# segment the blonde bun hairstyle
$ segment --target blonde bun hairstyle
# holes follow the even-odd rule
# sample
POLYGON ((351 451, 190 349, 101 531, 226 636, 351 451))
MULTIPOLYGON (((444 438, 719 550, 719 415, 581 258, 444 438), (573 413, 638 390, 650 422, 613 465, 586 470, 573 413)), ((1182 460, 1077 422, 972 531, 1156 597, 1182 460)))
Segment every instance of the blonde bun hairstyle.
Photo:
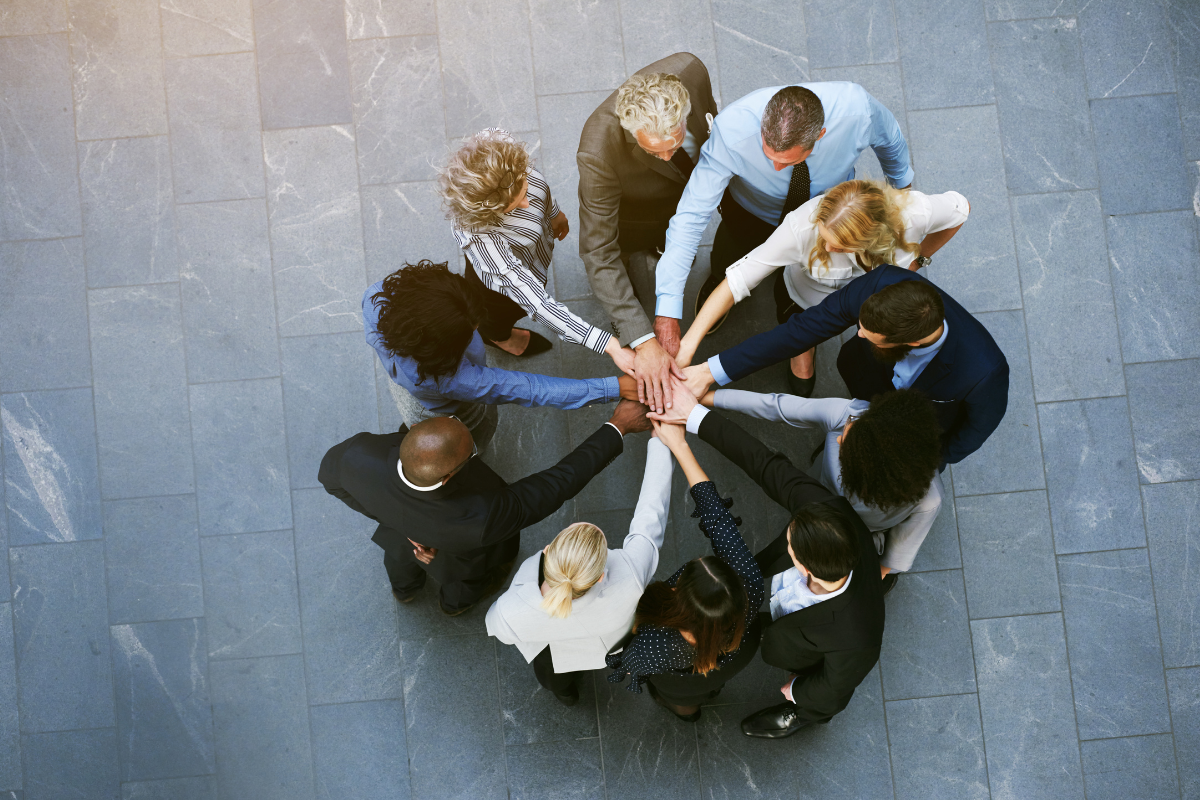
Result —
POLYGON ((581 522, 570 525, 558 534, 545 551, 543 565, 546 590, 541 606, 551 617, 562 618, 569 617, 573 600, 578 599, 597 583, 604 574, 607 558, 607 543, 603 532, 593 524, 581 522))

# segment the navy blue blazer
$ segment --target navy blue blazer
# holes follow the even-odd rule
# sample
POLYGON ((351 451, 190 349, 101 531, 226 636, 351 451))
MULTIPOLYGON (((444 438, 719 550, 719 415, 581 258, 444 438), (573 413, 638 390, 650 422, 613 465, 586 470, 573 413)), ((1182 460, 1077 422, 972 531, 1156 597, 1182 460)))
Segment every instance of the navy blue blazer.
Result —
MULTIPOLYGON (((956 463, 980 448, 1004 417, 1007 407, 1009 371, 1007 361, 987 329, 939 287, 949 328, 945 343, 912 385, 934 401, 943 430, 943 463, 956 463)), ((890 265, 877 267, 776 328, 750 338, 718 355, 722 369, 734 381, 765 367, 791 357, 837 335, 857 323, 860 308, 867 298, 889 285, 906 280, 929 281, 915 272, 890 265)), ((880 392, 892 390, 891 367, 876 362, 865 339, 856 337, 844 344, 838 359, 838 369, 854 397, 867 400, 880 392)))

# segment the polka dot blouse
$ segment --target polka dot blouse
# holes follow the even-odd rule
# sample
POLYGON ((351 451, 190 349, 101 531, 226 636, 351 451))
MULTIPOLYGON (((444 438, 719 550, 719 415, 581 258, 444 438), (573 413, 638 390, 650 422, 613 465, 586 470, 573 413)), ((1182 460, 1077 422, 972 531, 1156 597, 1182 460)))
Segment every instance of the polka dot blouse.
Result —
MULTIPOLYGON (((748 631, 765 597, 762 573, 749 548, 743 539, 732 516, 721 499, 713 482, 709 481, 694 485, 690 490, 697 506, 694 516, 701 517, 701 529, 711 541, 715 555, 735 570, 741 578, 748 595, 745 626, 748 631)), ((663 673, 682 675, 693 673, 694 650, 677 629, 643 625, 621 652, 607 656, 606 662, 613 671, 608 677, 608 682, 619 683, 630 675, 629 691, 641 694, 641 685, 646 676, 663 673)), ((737 656, 739 649, 718 656, 718 666, 725 666, 737 656)), ((665 581, 673 588, 686 564, 665 581)))

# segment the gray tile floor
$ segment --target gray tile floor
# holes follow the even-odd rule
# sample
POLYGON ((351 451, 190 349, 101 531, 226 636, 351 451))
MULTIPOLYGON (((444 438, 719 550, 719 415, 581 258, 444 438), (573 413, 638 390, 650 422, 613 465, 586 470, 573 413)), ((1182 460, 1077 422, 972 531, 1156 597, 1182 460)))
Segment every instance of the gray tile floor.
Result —
MULTIPOLYGON (((1200 5, 1193 0, 805 0, 345 0, 227 0, 5 0, 0 3, 0 396, 3 490, 0 626, 0 795, 10 798, 238 799, 302 798, 1135 798, 1200 797, 1200 255, 1200 5), (577 224, 573 152, 583 119, 630 71, 683 48, 703 58, 724 104, 759 86, 809 80, 856 80, 894 111, 909 138, 919 189, 964 192, 973 216, 930 272, 991 329, 1013 367, 1009 414, 984 449, 950 471, 954 493, 912 572, 890 596, 882 662, 833 724, 772 744, 742 738, 737 720, 776 697, 781 674, 758 663, 691 727, 595 675, 581 705, 566 711, 539 689, 517 652, 485 637, 481 610, 450 621, 437 612, 432 592, 403 609, 391 599, 368 523, 322 492, 315 475, 323 450, 356 431, 394 429, 398 418, 359 325, 362 288, 408 259, 456 257, 431 181, 447 146, 485 126, 503 125, 531 144, 572 224, 577 224)), ((552 463, 605 419, 604 408, 573 413, 507 407, 487 459, 510 480, 552 463)), ((642 438, 573 502, 523 537, 530 554, 570 520, 590 519, 618 536, 630 517, 645 457, 642 438)), ((758 546, 780 529, 783 513, 710 449, 697 447, 758 546)), ((570 236, 557 251, 552 288, 582 314, 601 321, 570 236)), ((664 574, 704 549, 679 482, 662 562, 664 574)), ((612 373, 608 360, 559 344, 533 368, 581 377, 612 373)), ((741 306, 708 348, 725 347, 771 324, 769 297, 741 306)), ((746 423, 801 462, 815 443, 811 435, 746 423)), ((820 393, 839 393, 831 343, 820 352, 820 393)), ((743 381, 759 391, 783 388, 779 367, 743 381)), ((869 153, 860 172, 879 174, 869 153)))

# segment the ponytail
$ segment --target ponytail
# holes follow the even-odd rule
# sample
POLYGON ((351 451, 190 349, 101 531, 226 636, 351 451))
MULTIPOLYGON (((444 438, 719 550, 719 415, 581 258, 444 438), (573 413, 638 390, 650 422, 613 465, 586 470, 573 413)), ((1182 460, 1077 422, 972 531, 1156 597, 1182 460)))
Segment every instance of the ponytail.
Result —
POLYGON ((566 619, 570 615, 573 600, 582 596, 603 576, 607 558, 607 543, 603 533, 598 527, 589 523, 574 523, 558 534, 545 551, 543 562, 546 590, 541 606, 551 617, 566 619))

